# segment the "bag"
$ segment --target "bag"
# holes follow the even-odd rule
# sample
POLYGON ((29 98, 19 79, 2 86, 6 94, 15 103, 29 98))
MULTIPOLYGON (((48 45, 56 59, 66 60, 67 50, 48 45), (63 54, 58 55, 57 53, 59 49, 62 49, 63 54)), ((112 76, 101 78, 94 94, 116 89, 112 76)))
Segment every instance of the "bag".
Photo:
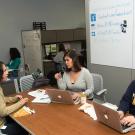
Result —
POLYGON ((51 86, 56 86, 57 85, 57 81, 54 77, 54 75, 58 72, 54 71, 50 71, 52 72, 48 73, 47 78, 50 80, 49 83, 51 86))
POLYGON ((42 77, 40 78, 35 79, 33 83, 32 88, 36 88, 44 86, 47 86, 49 83, 49 79, 42 77))

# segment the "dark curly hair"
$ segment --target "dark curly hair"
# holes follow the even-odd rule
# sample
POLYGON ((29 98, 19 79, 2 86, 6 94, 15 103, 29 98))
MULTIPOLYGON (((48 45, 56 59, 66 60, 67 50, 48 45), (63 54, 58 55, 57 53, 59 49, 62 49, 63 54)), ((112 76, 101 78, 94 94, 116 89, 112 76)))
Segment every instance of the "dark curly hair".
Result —
POLYGON ((1 60, 0 63, 0 82, 2 80, 3 74, 3 64, 4 64, 1 60))
MULTIPOLYGON (((81 70, 81 66, 79 60, 79 56, 75 50, 73 49, 71 50, 69 50, 65 53, 64 58, 64 60, 66 56, 70 57, 72 59, 73 63, 74 72, 77 72, 81 70)), ((67 65, 66 67, 66 72, 69 72, 73 69, 69 68, 71 69, 67 68, 67 65)))
POLYGON ((17 48, 10 48, 10 59, 13 60, 17 58, 20 58, 21 57, 20 53, 17 48))
POLYGON ((63 43, 62 43, 60 44, 59 45, 59 53, 61 51, 65 52, 66 51, 63 43))

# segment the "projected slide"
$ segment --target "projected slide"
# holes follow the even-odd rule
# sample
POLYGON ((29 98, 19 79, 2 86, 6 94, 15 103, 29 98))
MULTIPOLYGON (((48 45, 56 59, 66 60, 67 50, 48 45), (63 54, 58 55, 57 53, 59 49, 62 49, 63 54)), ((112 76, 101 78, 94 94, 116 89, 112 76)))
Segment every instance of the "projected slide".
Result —
POLYGON ((113 66, 117 67, 132 68, 133 66, 133 38, 133 0, 101 0, 103 1, 97 0, 90 0, 89 5, 89 25, 90 29, 89 33, 90 37, 89 38, 91 47, 90 49, 91 59, 91 63, 96 64, 113 66))

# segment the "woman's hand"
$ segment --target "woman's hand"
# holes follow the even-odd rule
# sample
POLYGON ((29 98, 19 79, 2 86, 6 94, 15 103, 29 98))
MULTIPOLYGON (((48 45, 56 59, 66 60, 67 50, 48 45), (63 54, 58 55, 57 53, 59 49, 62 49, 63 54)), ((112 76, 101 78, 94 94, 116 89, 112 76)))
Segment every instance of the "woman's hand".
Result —
POLYGON ((80 93, 74 92, 73 91, 72 98, 73 99, 75 104, 79 104, 81 102, 81 98, 80 93))
POLYGON ((62 78, 62 77, 61 73, 56 73, 54 77, 55 77, 56 80, 58 80, 62 78))
POLYGON ((28 102, 28 98, 22 98, 20 101, 22 104, 23 105, 27 103, 28 102))
POLYGON ((121 124, 131 126, 133 124, 135 124, 135 117, 132 115, 128 116, 126 116, 121 120, 121 124))
POLYGON ((19 99, 20 100, 23 98, 22 95, 16 95, 15 97, 19 99))
POLYGON ((121 120, 124 116, 124 112, 122 111, 118 111, 118 113, 120 117, 121 120))

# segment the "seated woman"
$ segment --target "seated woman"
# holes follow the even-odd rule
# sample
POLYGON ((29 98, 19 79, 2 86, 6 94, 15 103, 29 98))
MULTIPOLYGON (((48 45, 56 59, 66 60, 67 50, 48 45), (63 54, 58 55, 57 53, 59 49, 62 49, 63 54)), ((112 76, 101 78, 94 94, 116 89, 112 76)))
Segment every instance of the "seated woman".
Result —
POLYGON ((91 100, 93 97, 93 92, 94 88, 92 75, 91 74, 88 69, 87 69, 83 67, 82 68, 79 62, 78 56, 75 50, 70 50, 65 53, 64 58, 66 66, 66 70, 63 75, 63 78, 61 74, 62 73, 56 73, 55 76, 56 81, 57 79, 58 87, 61 89, 67 89, 73 92, 73 99, 79 100, 77 99, 80 98, 80 92, 84 92, 91 100))
MULTIPOLYGON (((3 125, 8 126, 4 129, 0 129, 3 134, 14 135, 27 135, 27 132, 23 129, 16 123, 12 120, 6 119, 4 118, 8 118, 5 116, 7 116, 13 112, 18 110, 21 107, 28 102, 28 99, 26 98, 22 98, 22 96, 21 95, 17 95, 13 97, 6 97, 4 96, 2 88, 0 86, 0 127, 5 126, 3 125), (6 103, 12 103, 12 105, 8 105, 7 107, 6 103)), ((2 62, 0 62, 0 82, 5 81, 6 81, 8 74, 8 72, 4 63, 2 62)))
POLYGON ((21 63, 21 57, 20 53, 17 48, 10 48, 10 60, 8 64, 7 65, 8 69, 12 69, 13 71, 12 70, 12 75, 13 77, 17 77, 18 73, 18 71, 17 71, 21 63))
POLYGON ((120 102, 120 104, 118 108, 118 112, 120 116, 121 122, 122 124, 126 125, 128 124, 129 126, 133 124, 135 124, 135 80, 131 82, 122 98, 120 102), (128 116, 127 114, 128 112, 128 116))

